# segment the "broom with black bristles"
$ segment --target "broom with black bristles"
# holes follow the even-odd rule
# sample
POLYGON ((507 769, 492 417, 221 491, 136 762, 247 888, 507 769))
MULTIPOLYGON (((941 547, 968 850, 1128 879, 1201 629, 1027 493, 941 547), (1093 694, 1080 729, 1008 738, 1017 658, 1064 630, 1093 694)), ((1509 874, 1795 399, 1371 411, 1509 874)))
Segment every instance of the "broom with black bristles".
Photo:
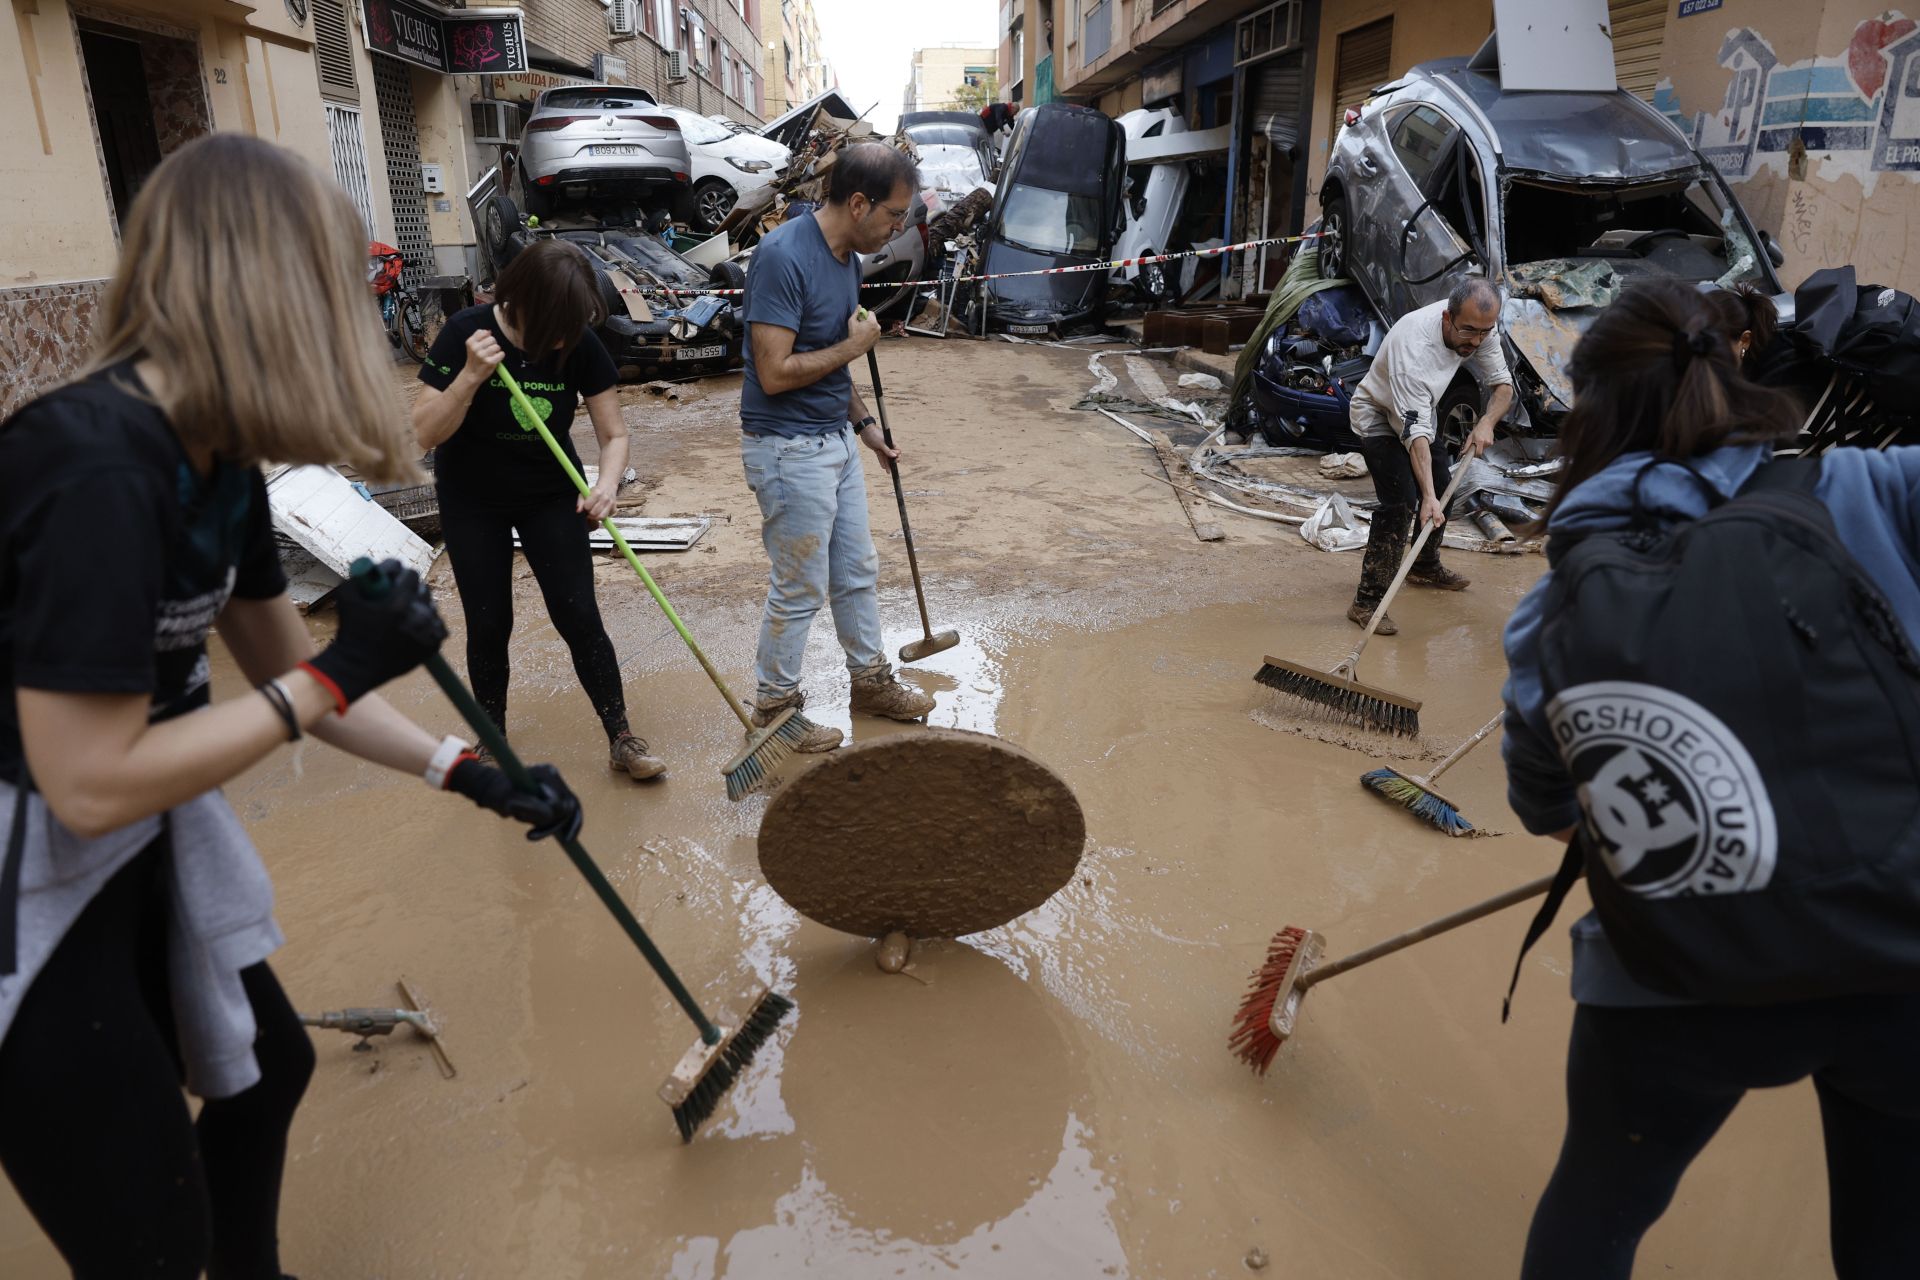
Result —
MULTIPOLYGON (((728 706, 747 732, 746 747, 722 768, 728 799, 737 801, 764 782, 775 765, 792 752, 816 726, 795 709, 788 708, 776 713, 765 728, 757 728, 675 611, 610 517, 600 521, 659 607, 725 699, 728 706)), ((590 488, 503 364, 495 368, 524 421, 535 429, 583 496, 590 493, 590 488)))
POLYGON ((1283 927, 1272 939, 1266 959, 1251 975, 1249 991, 1236 1012, 1228 1046, 1258 1074, 1264 1075, 1281 1047, 1292 1036, 1302 1002, 1309 989, 1321 982, 1524 901, 1546 894, 1557 876, 1547 875, 1490 899, 1432 921, 1329 964, 1320 964, 1326 941, 1319 933, 1294 926, 1283 927))
MULTIPOLYGON (((577 838, 557 836, 561 847, 699 1031, 700 1039, 690 1048, 657 1093, 671 1108, 683 1142, 691 1142, 695 1130, 712 1115, 719 1101, 793 1006, 791 999, 762 987, 739 1026, 730 1033, 709 1019, 577 838)), ((425 660, 427 669, 517 789, 538 795, 540 786, 511 749, 505 737, 438 651, 425 660)), ((353 587, 377 598, 388 590, 387 579, 371 560, 362 556, 351 568, 353 587)))
POLYGON ((1502 711, 1446 756, 1436 767, 1423 777, 1410 777, 1391 767, 1378 768, 1363 774, 1360 780, 1363 786, 1407 810, 1449 836, 1456 837, 1472 834, 1476 828, 1451 801, 1432 788, 1432 783, 1487 737, 1500 725, 1504 715, 1502 711))
MULTIPOLYGON (((1329 672, 1268 655, 1254 680, 1282 693, 1327 708, 1357 725, 1407 737, 1418 737, 1421 701, 1357 681, 1357 663, 1435 527, 1424 523, 1388 589, 1373 610, 1366 629, 1348 657, 1329 672)), ((1458 466, 1438 504, 1444 513, 1468 468, 1458 466)))

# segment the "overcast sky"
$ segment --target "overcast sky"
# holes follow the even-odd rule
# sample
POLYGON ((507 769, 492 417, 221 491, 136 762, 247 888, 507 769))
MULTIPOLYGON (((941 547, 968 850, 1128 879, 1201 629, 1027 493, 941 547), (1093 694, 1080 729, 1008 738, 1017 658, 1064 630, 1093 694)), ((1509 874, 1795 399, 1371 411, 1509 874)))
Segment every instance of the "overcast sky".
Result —
POLYGON ((813 0, 826 57, 838 77, 842 92, 859 109, 879 103, 866 117, 881 133, 890 133, 895 125, 908 81, 913 50, 954 41, 983 48, 998 48, 994 30, 998 15, 997 0, 911 0, 884 4, 869 0, 813 0))

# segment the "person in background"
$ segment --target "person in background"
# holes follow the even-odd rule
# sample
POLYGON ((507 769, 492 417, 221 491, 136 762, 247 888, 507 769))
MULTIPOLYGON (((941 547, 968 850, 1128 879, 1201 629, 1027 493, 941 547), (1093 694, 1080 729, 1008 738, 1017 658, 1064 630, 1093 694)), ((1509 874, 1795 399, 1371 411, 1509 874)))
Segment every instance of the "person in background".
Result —
MULTIPOLYGON (((874 252, 897 234, 911 207, 918 176, 911 158, 881 143, 862 143, 839 151, 822 207, 783 223, 760 242, 748 270, 744 312, 750 333, 741 403, 743 469, 759 505, 771 579, 757 649, 754 724, 764 727, 777 712, 806 704, 800 685, 808 631, 822 604, 830 606, 851 679, 853 712, 903 720, 921 719, 934 708, 934 700, 896 680, 885 654, 877 598, 878 560, 870 533, 861 444, 888 461, 898 459, 853 383, 848 366, 871 350, 881 331, 874 317, 859 305, 859 254, 874 252)), ((815 726, 798 748, 804 752, 829 751, 841 744, 841 732, 829 726, 815 726)))
MULTIPOLYGON (((277 1222, 289 1127, 316 1060, 306 1033, 266 959, 281 943, 267 871, 220 787, 305 734, 550 833, 577 831, 580 809, 556 771, 536 765, 542 793, 524 796, 455 737, 437 741, 374 692, 434 654, 446 630, 417 575, 389 561, 390 589, 379 601, 343 585, 336 638, 317 654, 278 562, 261 463, 349 464, 371 478, 402 479, 410 453, 365 275, 363 224, 334 180, 289 151, 244 134, 218 133, 180 148, 156 169, 127 214, 120 266, 100 306, 96 358, 79 380, 34 399, 0 427, 0 823, 7 837, 0 877, 0 1166, 76 1277, 265 1280, 281 1276, 277 1222), (214 627, 251 690, 214 703, 206 638, 214 627), (181 1086, 205 1100, 195 1119, 181 1086)), ((346 829, 342 841, 381 836, 346 829)))
POLYGON ((508 654, 513 625, 513 563, 515 535, 608 741, 610 768, 638 780, 658 777, 667 767, 630 728, 619 663, 597 606, 588 530, 613 511, 630 444, 618 399, 616 367, 594 330, 606 317, 597 274, 580 247, 549 238, 521 250, 497 279, 493 303, 467 308, 448 318, 419 373, 424 385, 412 412, 416 443, 433 451, 443 533, 465 619, 468 674, 478 702, 505 731, 510 666, 508 654), (581 465, 570 435, 578 404, 585 402, 598 442, 598 478, 589 495, 580 494, 531 423, 523 422, 496 369, 504 362, 577 471, 581 465))
MULTIPOLYGON (((1833 1261, 1840 1280, 1920 1275, 1920 1094, 1920 993, 1888 991, 1760 1005, 1705 1005, 1653 989, 1631 976, 1599 918, 1591 912, 1573 924, 1572 996, 1576 1002, 1566 1073, 1567 1125, 1559 1159, 1536 1208, 1522 1266, 1523 1280, 1628 1280, 1640 1238, 1664 1213, 1685 1171, 1749 1091, 1812 1079, 1825 1136, 1833 1261)), ((1741 489, 1800 422, 1791 398, 1742 377, 1727 331, 1727 298, 1657 280, 1630 288, 1592 324, 1575 351, 1570 371, 1576 396, 1558 443, 1568 462, 1546 519, 1549 541, 1629 528, 1640 509, 1669 524, 1697 518, 1741 489)), ((1909 645, 1920 632, 1920 519, 1911 496, 1920 492, 1920 447, 1839 450, 1823 455, 1814 494, 1832 515, 1840 541, 1882 593, 1909 645)), ((1593 783, 1575 781, 1555 744, 1541 655, 1551 568, 1516 607, 1503 637, 1509 664, 1503 746, 1511 805, 1529 832, 1567 843, 1587 820, 1581 797, 1593 783)), ((1652 774, 1623 798, 1616 824, 1675 823, 1652 774)), ((1781 703, 1781 733, 1804 723, 1805 705, 1781 703)), ((1744 652, 1724 656, 1736 671, 1761 670, 1744 652)), ((1781 686, 1770 680, 1752 688, 1755 700, 1775 699, 1781 686)), ((1760 338, 1765 329, 1755 320, 1738 332, 1760 338)), ((1762 624, 1758 602, 1746 626, 1762 624)))

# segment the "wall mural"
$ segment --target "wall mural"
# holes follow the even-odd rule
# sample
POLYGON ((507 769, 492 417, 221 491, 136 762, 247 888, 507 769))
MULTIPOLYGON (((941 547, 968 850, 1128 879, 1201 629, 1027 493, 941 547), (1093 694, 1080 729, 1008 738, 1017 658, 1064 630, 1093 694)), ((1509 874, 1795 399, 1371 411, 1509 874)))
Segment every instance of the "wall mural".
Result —
POLYGON ((1896 10, 1858 24, 1845 51, 1782 65, 1771 44, 1750 27, 1729 31, 1717 60, 1732 76, 1719 109, 1687 116, 1669 79, 1658 84, 1653 102, 1729 180, 1744 179, 1765 168, 1787 173, 1790 164, 1810 156, 1857 177, 1871 189, 1876 174, 1920 172, 1920 24, 1896 10))

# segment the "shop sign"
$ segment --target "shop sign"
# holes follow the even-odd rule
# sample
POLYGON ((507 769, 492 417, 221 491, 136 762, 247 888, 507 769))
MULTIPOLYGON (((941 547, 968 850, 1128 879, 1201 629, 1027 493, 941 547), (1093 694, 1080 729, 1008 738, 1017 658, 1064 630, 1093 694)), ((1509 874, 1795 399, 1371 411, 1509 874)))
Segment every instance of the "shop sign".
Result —
POLYGON ((362 0, 363 36, 369 50, 443 74, 505 74, 525 71, 528 67, 526 43, 520 10, 500 9, 445 11, 409 0, 362 0))

